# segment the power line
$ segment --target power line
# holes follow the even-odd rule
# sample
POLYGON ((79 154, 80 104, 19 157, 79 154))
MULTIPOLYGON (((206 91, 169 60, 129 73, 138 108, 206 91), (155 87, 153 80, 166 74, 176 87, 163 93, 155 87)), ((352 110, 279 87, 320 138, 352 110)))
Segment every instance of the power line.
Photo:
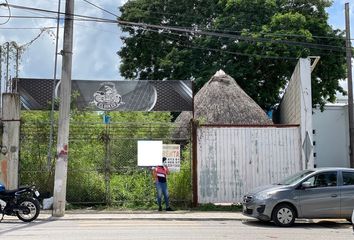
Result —
POLYGON ((83 27, 92 29, 98 31, 110 33, 119 35, 120 33, 121 35, 121 32, 115 31, 111 31, 104 29, 96 27, 90 26, 89 26, 82 24, 76 23, 74 22, 75 25, 83 27))
MULTIPOLYGON (((288 60, 298 61, 298 58, 292 57, 271 56, 267 55, 254 54, 250 54, 238 52, 236 52, 224 50, 212 48, 195 46, 181 44, 180 43, 178 47, 192 48, 193 49, 204 50, 218 52, 233 55, 250 57, 254 57, 266 59, 288 60)), ((151 42, 155 42, 159 43, 161 42, 154 39, 142 36, 139 36, 139 38, 145 39, 151 42)))
POLYGON ((148 28, 164 30, 170 30, 178 32, 195 34, 196 35, 200 35, 213 36, 233 39, 246 41, 253 42, 262 42, 279 43, 289 45, 293 45, 302 46, 310 48, 314 48, 326 50, 340 51, 341 52, 345 51, 345 47, 341 47, 329 45, 321 44, 309 43, 293 41, 285 40, 277 40, 261 38, 255 38, 236 35, 206 31, 198 30, 191 30, 183 28, 174 27, 158 25, 142 23, 137 23, 118 20, 119 24, 132 27, 139 27, 144 29, 148 28))
MULTIPOLYGON (((209 48, 209 50, 214 49, 212 50, 219 51, 224 51, 225 53, 229 52, 231 54, 247 56, 251 56, 265 58, 270 55, 252 54, 248 54, 237 52, 232 52, 224 50, 217 49, 213 48, 209 48)), ((147 31, 155 32, 161 34, 170 35, 174 35, 180 37, 182 37, 181 34, 175 33, 169 32, 171 33, 165 32, 160 32, 157 30, 148 29, 147 31)), ((169 39, 174 40, 172 41, 183 42, 189 44, 189 45, 184 45, 182 46, 188 47, 190 46, 189 41, 184 40, 179 38, 174 38, 170 36, 165 36, 169 39)), ((292 57, 284 57, 272 56, 274 57, 269 57, 275 59, 280 58, 292 60, 296 59, 298 58, 292 57)), ((321 52, 321 55, 335 55, 332 53, 325 53, 321 52)), ((204 49, 205 48, 199 47, 197 48, 202 49, 204 49)), ((142 36, 134 36, 137 37, 144 37, 142 36)), ((184 37, 189 37, 186 35, 184 35, 184 37)), ((192 48, 196 48, 198 47, 194 47, 192 48)), ((158 42, 157 40, 156 42, 158 42)))
MULTIPOLYGON (((55 17, 46 17, 42 16, 44 17, 32 16, 23 16, 13 15, 12 14, 11 19, 17 19, 15 18, 22 19, 58 19, 55 17)), ((7 16, 0 16, 0 18, 7 18, 7 16)))
POLYGON ((31 30, 42 29, 46 28, 44 29, 53 29, 57 27, 0 27, 0 29, 13 30, 31 30))
POLYGON ((85 2, 103 11, 112 15, 116 17, 120 17, 119 16, 101 7, 92 3, 92 2, 86 0, 82 0, 85 2))
MULTIPOLYGON (((121 20, 115 20, 88 16, 75 14, 71 14, 71 17, 78 21, 89 21, 110 23, 114 23, 129 27, 138 27, 144 29, 150 28, 153 29, 165 30, 191 34, 194 35, 201 35, 218 37, 227 38, 245 41, 252 42, 262 42, 277 43, 295 46, 301 46, 309 48, 320 49, 328 51, 335 51, 344 52, 346 48, 337 46, 323 44, 300 42, 296 41, 284 40, 276 40, 264 38, 257 38, 238 35, 207 31, 199 30, 168 26, 143 23, 132 22, 121 20)), ((40 9, 14 5, 9 5, 7 6, 23 9, 27 9, 39 11, 43 12, 54 13, 58 14, 57 12, 44 9, 40 9)), ((63 12, 59 14, 64 14, 63 12)))
MULTIPOLYGON (((165 36, 172 41, 176 41, 181 46, 188 48, 192 48, 196 49, 205 50, 216 51, 229 54, 236 55, 254 57, 264 58, 275 59, 295 60, 299 59, 298 58, 294 57, 289 57, 285 56, 281 57, 282 56, 273 56, 258 54, 250 54, 238 52, 234 52, 225 50, 212 48, 208 48, 197 46, 191 46, 188 41, 183 40, 179 38, 174 38, 170 36, 165 36), (180 44, 181 41, 188 44, 190 45, 180 44)), ((181 37, 181 35, 176 33, 172 33, 162 32, 162 34, 174 35, 180 37, 181 37)), ((331 53, 321 53, 321 55, 329 55, 333 56, 335 54, 331 53)), ((148 31, 160 33, 159 32, 158 30, 153 30, 149 29, 148 31)), ((136 36, 134 37, 145 38, 142 36, 136 36)), ((146 38, 148 40, 152 38, 146 38)), ((155 40, 155 42, 160 42, 156 40, 155 40)), ((187 37, 189 36, 184 36, 187 37)))
MULTIPOLYGON (((275 59, 290 60, 297 61, 298 58, 293 57, 289 57, 283 56, 284 57, 278 56, 273 56, 257 54, 250 54, 225 50, 212 48, 207 47, 193 46, 187 42, 183 40, 174 38, 173 38, 169 36, 166 37, 178 43, 177 47, 182 47, 195 49, 211 51, 224 53, 234 55, 241 56, 254 57, 271 59, 275 59), (180 43, 181 41, 186 43, 188 44, 182 44, 180 43)), ((147 40, 151 42, 161 43, 162 42, 155 39, 144 36, 135 36, 135 37, 147 40)), ((180 36, 179 34, 173 33, 167 33, 165 32, 161 34, 175 35, 180 36)), ((159 31, 150 29, 148 31, 159 33, 159 31)))
MULTIPOLYGON (((139 9, 145 12, 158 14, 161 15, 174 16, 181 17, 184 19, 188 18, 193 19, 198 19, 194 16, 190 15, 184 15, 179 13, 161 12, 149 10, 147 10, 139 9)), ((274 33, 264 32, 260 32, 258 33, 273 36, 278 36, 297 37, 305 37, 307 36, 296 34, 286 34, 274 33)), ((230 33, 244 33, 244 31, 236 31, 233 29, 222 29, 218 28, 206 29, 200 28, 203 30, 209 30, 225 32, 230 33)), ((311 35, 312 38, 332 39, 339 39, 335 37, 325 36, 311 35)), ((186 23, 190 24, 194 22, 182 21, 179 18, 178 20, 179 23, 186 23)), ((148 16, 148 18, 154 18, 152 19, 162 20, 161 18, 152 16, 148 16)), ((252 34, 252 31, 248 33, 252 34)), ((180 25, 175 25, 178 26, 180 25)), ((354 39, 350 39, 353 40, 354 40, 354 39)))
MULTIPOLYGON (((7 5, 9 15, 7 16, 8 18, 5 22, 1 23, 0 24, 0 25, 4 25, 10 21, 11 17, 11 9, 10 8, 7 0, 5 0, 5 1, 7 5)), ((3 5, 1 4, 0 4, 1 7, 3 5)))
MULTIPOLYGON (((160 29, 192 34, 197 35, 202 35, 218 37, 227 38, 245 41, 252 42, 266 42, 284 44, 294 46, 301 46, 315 49, 319 49, 329 51, 333 51, 344 52, 346 47, 341 47, 337 46, 321 44, 300 42, 287 40, 277 40, 262 38, 258 38, 248 37, 237 35, 227 34, 207 31, 195 30, 191 30, 183 28, 166 26, 142 23, 126 22, 128 21, 116 20, 104 19, 100 18, 88 17, 90 19, 85 19, 85 16, 78 14, 79 18, 75 18, 74 17, 75 21, 79 21, 109 23, 119 24, 123 26, 130 27, 137 27, 141 28, 145 30, 152 29, 160 29)), ((54 17, 42 17, 20 16, 12 16, 12 18, 20 18, 27 19, 25 18, 46 19, 58 19, 54 17)))
MULTIPOLYGON (((6 4, 2 3, 0 6, 6 6, 14 8, 29 10, 43 12, 47 13, 58 14, 71 17, 75 17, 79 18, 79 19, 73 19, 75 20, 79 20, 81 19, 80 18, 87 19, 87 21, 92 20, 100 21, 104 22, 108 22, 117 23, 117 21, 115 20, 101 18, 88 16, 76 14, 66 14, 65 12, 61 12, 44 9, 39 8, 35 8, 17 5, 10 4, 6 4)), ((46 18, 52 19, 54 18, 52 17, 48 17, 46 18)), ((57 19, 57 17, 56 17, 53 19, 57 19)), ((20 17, 22 16, 18 16, 16 17, 20 17)))
MULTIPOLYGON (((59 14, 55 11, 53 11, 44 9, 34 8, 16 5, 8 4, 3 4, 0 4, 0 6, 14 7, 15 8, 31 10, 36 11, 41 11, 49 13, 52 13, 59 14)), ((117 23, 117 21, 116 20, 106 19, 81 15, 73 14, 73 16, 74 16, 93 19, 97 19, 97 22, 104 22, 117 23)), ((306 36, 295 34, 282 34, 278 33, 258 32, 261 34, 273 36, 279 36, 300 37, 306 37, 306 36)), ((238 31, 227 29, 219 29, 215 28, 213 29, 209 29, 201 28, 200 30, 208 31, 210 30, 231 33, 244 33, 244 31, 238 31)), ((116 17, 120 17, 119 16, 87 0, 81 0, 99 9, 116 17)), ((337 39, 339 39, 335 37, 323 36, 318 36, 314 35, 310 37, 317 38, 337 39)), ((164 13, 152 11, 149 10, 149 12, 160 14, 173 15, 179 15, 181 14, 164 13)), ((149 18, 161 19, 155 17, 149 16, 149 18)), ((60 15, 65 15, 65 13, 61 12, 60 15)), ((190 16, 185 16, 184 18, 188 17, 192 17, 190 16)), ((54 18, 48 17, 49 19, 53 19, 54 18)), ((15 16, 18 18, 21 16, 15 16)), ((176 25, 175 27, 180 27, 176 25)), ((79 20, 79 19, 75 19, 75 20, 79 20)), ((252 32, 249 33, 252 34, 252 32)), ((170 26, 173 27, 175 26, 170 26)))
MULTIPOLYGON (((259 34, 272 36, 289 37, 299 37, 304 38, 308 36, 306 36, 298 34, 283 34, 279 33, 261 32, 248 32, 246 33, 253 34, 259 34)), ((224 28, 225 29, 217 28, 209 28, 211 29, 203 28, 199 28, 200 30, 209 31, 216 31, 226 33, 239 33, 237 34, 245 33, 245 31, 235 31, 234 29, 230 29, 224 28)), ((311 35, 311 38, 328 39, 338 39, 338 37, 323 36, 311 35)), ((149 16, 148 16, 149 19, 164 20, 159 17, 149 16)), ((179 23, 183 23, 192 24, 193 22, 188 21, 178 20, 179 23)), ((165 13, 157 12, 148 10, 147 12, 165 15, 165 13)), ((167 13, 166 15, 177 16, 179 16, 182 14, 175 14, 167 13)), ((191 16, 185 16, 182 18, 189 18, 196 19, 195 17, 191 16)), ((181 25, 171 25, 169 26, 173 26, 177 27, 181 25)), ((192 29, 192 27, 185 27, 188 28, 192 29)), ((344 39, 341 40, 345 41, 344 39)))
MULTIPOLYGON (((72 18, 76 21, 96 22, 101 23, 110 23, 117 24, 117 22, 116 20, 102 19, 94 19, 96 18, 90 19, 89 15, 87 19, 82 16, 77 17, 79 18, 72 18)), ((56 20, 57 18, 58 17, 40 16, 23 16, 13 15, 12 14, 11 19, 49 19, 56 20)), ((0 16, 0 18, 7 18, 7 16, 0 16)), ((63 20, 66 19, 63 17, 58 19, 63 20)))

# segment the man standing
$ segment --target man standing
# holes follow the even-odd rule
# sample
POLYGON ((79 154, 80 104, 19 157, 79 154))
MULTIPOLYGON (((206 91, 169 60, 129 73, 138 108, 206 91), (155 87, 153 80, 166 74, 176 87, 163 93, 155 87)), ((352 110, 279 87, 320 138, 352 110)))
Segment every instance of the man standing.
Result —
POLYGON ((169 197, 167 185, 167 175, 169 174, 169 170, 167 166, 165 165, 166 159, 165 157, 162 158, 163 164, 162 166, 157 166, 157 167, 153 169, 153 175, 155 182, 157 193, 157 200, 159 208, 160 209, 157 210, 162 211, 162 196, 163 194, 164 198, 166 206, 166 211, 174 211, 170 208, 169 203, 169 197))

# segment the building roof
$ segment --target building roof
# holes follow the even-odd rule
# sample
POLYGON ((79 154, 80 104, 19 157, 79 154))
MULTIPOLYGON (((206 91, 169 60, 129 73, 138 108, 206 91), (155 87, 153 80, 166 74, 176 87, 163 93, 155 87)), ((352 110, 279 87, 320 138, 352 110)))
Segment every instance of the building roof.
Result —
MULTIPOLYGON (((273 124, 261 107, 250 97, 246 94, 232 77, 226 74, 221 69, 205 84, 195 96, 194 101, 194 118, 203 124, 223 124, 246 125, 269 125, 273 124)), ((181 126, 180 130, 182 135, 186 134, 186 130, 192 116, 192 112, 187 112, 185 111, 180 114, 176 120, 176 123, 181 126)))

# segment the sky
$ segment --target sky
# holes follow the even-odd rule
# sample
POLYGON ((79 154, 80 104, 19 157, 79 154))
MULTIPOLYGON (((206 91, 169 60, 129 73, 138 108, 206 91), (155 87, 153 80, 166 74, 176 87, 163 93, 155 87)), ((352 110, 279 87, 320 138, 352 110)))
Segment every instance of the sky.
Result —
MULTIPOLYGON (((120 75, 119 68, 120 60, 117 54, 122 45, 120 38, 122 34, 116 24, 99 23, 89 22, 75 22, 74 27, 73 66, 72 75, 72 79, 97 80, 119 80, 123 79, 120 75)), ((53 78, 54 74, 55 38, 56 29, 54 28, 50 31, 43 34, 26 49, 21 59, 20 77, 33 78, 53 78)), ((40 33, 40 29, 18 29, 21 28, 32 28, 56 27, 56 21, 47 19, 25 19, 11 18, 5 25, 6 18, 0 18, 0 44, 10 41, 15 41, 20 45, 30 42, 33 39, 40 33)), ((334 28, 345 29, 345 21, 344 4, 351 0, 334 0, 333 6, 328 9, 329 18, 329 22, 334 28)), ((89 4, 83 0, 75 0, 75 14, 79 14, 112 19, 115 19, 115 17, 89 4)), ((18 5, 57 11, 59 0, 7 0, 9 4, 18 5)), ((124 4, 127 0, 91 0, 89 1, 113 13, 119 14, 118 8, 124 4)), ((11 8, 11 16, 21 15, 34 16, 53 16, 53 14, 11 8)), ((350 13, 351 19, 351 36, 354 37, 354 1, 352 0, 350 13)), ((59 38, 59 52, 62 48, 63 36, 63 23, 61 23, 59 38)), ((0 16, 8 16, 8 9, 4 7, 0 7, 0 16)), ((57 78, 60 78, 61 64, 61 58, 58 54, 58 63, 57 78)), ((61 11, 65 10, 65 0, 61 0, 61 11)), ((0 0, 3 4, 6 0, 0 0)))

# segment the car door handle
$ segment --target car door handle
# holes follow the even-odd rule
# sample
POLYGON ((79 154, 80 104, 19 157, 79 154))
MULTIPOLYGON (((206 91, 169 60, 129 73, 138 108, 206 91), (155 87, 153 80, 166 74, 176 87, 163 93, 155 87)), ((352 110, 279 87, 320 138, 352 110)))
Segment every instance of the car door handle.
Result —
POLYGON ((332 194, 331 197, 334 197, 332 198, 339 196, 336 194, 332 194))

